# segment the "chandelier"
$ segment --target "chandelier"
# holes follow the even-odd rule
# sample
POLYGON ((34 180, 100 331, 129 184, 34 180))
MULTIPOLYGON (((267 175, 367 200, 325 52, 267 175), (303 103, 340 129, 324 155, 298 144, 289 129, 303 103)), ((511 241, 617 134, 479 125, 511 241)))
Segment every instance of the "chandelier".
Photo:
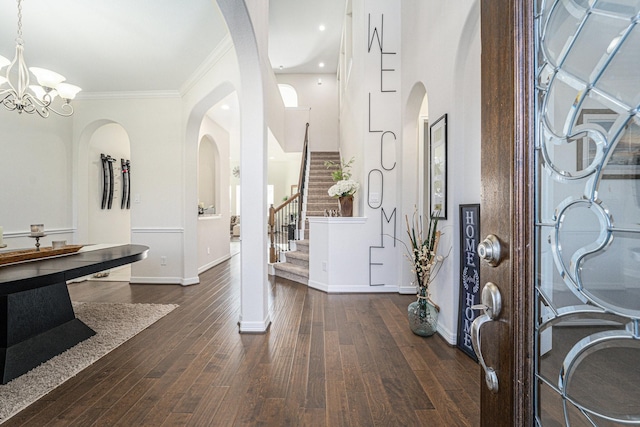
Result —
POLYGON ((27 68, 24 59, 24 43, 22 37, 22 0, 17 0, 18 6, 18 20, 15 58, 11 61, 0 55, 0 73, 3 68, 7 67, 5 76, 0 75, 0 102, 9 110, 32 114, 37 113, 44 118, 48 117, 50 112, 63 116, 70 116, 74 113, 70 102, 82 88, 70 84, 64 83, 65 79, 62 75, 46 69, 33 67, 27 68), (53 108, 52 103, 58 95, 62 100, 59 111, 53 108), (35 76, 39 85, 30 85, 30 72, 35 76))

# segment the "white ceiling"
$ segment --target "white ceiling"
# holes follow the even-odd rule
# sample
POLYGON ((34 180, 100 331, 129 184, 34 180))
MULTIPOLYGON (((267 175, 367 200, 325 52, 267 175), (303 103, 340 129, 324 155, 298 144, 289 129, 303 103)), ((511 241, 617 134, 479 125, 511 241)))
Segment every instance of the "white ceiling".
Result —
MULTIPOLYGON (((95 93, 139 91, 178 91, 228 33, 225 22, 214 0, 23 0, 23 36, 26 65, 51 69, 65 76, 68 82, 80 86, 84 94, 95 93)), ((336 73, 341 32, 346 0, 270 0, 269 56, 276 72, 293 73, 336 73), (324 33, 317 28, 322 24, 326 26, 324 33), (319 61, 325 63, 324 69, 318 66, 319 61)), ((15 54, 15 41, 17 33, 17 0, 0 0, 0 55, 12 60, 15 54)), ((237 95, 233 93, 210 109, 207 115, 227 130, 236 129, 239 118, 237 95)), ((282 161, 289 160, 291 155, 283 152, 271 134, 269 140, 269 159, 282 161)), ((236 146, 232 148, 231 157, 236 160, 240 157, 236 146)))
POLYGON ((338 63, 343 22, 345 14, 346 0, 270 0, 269 56, 276 73, 336 73, 338 63), (323 32, 318 29, 320 25, 327 27, 323 32), (324 69, 317 66, 321 62, 325 63, 324 69))
MULTIPOLYGON (((166 0, 23 0, 23 33, 26 65, 48 68, 65 76, 68 82, 82 87, 85 92, 168 90, 177 90, 228 32, 213 0, 189 0, 187 8, 184 1, 166 0)), ((16 0, 0 0, 0 54, 11 60, 14 55, 17 21, 16 0)))
MULTIPOLYGON (((41 0, 23 0, 23 33, 26 65, 47 68, 65 75, 68 82, 82 87, 84 92, 178 90, 212 51, 228 32, 214 0, 41 0)), ((270 43, 269 54, 276 72, 336 72, 345 0, 270 0, 270 43), (317 29, 322 23, 328 28, 323 33, 317 29), (327 65, 322 69, 317 66, 322 60, 327 65)), ((0 0, 0 54, 13 60, 17 27, 17 5, 15 0, 0 0)))

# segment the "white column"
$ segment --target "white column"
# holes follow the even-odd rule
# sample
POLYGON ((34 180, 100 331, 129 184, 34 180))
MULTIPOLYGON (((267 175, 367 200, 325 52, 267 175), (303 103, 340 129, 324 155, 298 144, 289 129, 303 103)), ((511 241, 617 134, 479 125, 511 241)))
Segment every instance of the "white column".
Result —
POLYGON ((217 0, 231 34, 237 55, 241 78, 241 87, 239 92, 241 115, 241 160, 240 164, 242 241, 241 252, 241 309, 240 332, 265 332, 270 323, 268 307, 267 242, 267 198, 266 193, 267 171, 267 135, 265 118, 263 76, 256 35, 245 2, 234 0, 217 0))

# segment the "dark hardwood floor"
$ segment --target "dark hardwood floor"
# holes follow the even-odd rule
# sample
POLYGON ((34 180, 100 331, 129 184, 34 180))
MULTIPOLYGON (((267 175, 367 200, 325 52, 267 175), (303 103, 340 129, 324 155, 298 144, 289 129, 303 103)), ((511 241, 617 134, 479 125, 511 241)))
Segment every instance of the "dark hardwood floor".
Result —
POLYGON ((239 313, 239 256, 230 260, 202 274, 200 284, 188 287, 169 285, 133 285, 115 282, 86 282, 68 285, 73 301, 152 303, 178 303, 180 307, 9 420, 5 426, 160 426, 183 425, 206 426, 287 426, 308 425, 331 426, 479 426, 480 374, 478 365, 438 336, 423 338, 413 335, 406 324, 406 308, 414 297, 395 294, 329 295, 283 279, 271 279, 272 324, 267 334, 239 334, 237 324, 239 313))

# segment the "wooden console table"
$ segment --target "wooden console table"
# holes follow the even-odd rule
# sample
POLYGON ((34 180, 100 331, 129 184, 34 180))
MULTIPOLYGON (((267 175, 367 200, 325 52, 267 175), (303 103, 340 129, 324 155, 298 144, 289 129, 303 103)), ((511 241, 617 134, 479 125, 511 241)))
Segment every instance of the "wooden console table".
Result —
POLYGON ((83 251, 72 255, 56 258, 43 259, 11 265, 0 266, 0 365, 1 383, 4 384, 95 334, 93 330, 75 317, 66 283, 69 280, 139 261, 146 258, 149 247, 140 245, 122 245, 102 249, 83 251))

